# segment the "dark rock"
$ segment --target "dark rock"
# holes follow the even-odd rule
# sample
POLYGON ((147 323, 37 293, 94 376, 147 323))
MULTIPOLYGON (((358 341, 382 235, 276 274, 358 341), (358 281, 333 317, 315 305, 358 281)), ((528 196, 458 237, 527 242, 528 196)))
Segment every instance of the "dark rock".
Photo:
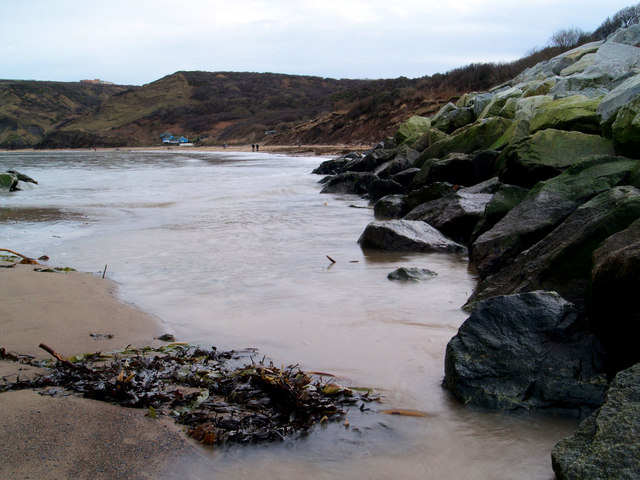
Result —
POLYGON ((466 193, 461 190, 454 194, 422 204, 413 209, 404 218, 408 220, 421 220, 436 228, 454 240, 464 244, 468 242, 477 223, 483 215, 486 206, 492 198, 492 194, 480 194, 466 193))
POLYGON ((602 363, 602 349, 596 337, 586 332, 585 324, 574 307, 554 292, 537 291, 515 295, 493 297, 478 303, 472 314, 463 324, 446 348, 444 387, 463 403, 496 409, 553 409, 571 411, 579 414, 590 411, 601 405, 607 384, 602 363))
POLYGON ((640 283, 640 218, 626 229, 606 239, 593 254, 593 268, 591 274, 590 296, 588 300, 589 317, 593 329, 603 342, 608 351, 608 372, 613 373, 640 362, 640 350, 637 346, 637 337, 627 334, 640 328, 640 304, 636 297, 640 283))
POLYGON ((342 173, 345 171, 344 168, 353 158, 343 157, 324 161, 318 167, 312 171, 312 174, 325 175, 334 175, 342 173))
POLYGON ((368 192, 368 188, 371 183, 378 178, 377 176, 372 173, 366 172, 346 172, 332 177, 329 179, 323 188, 320 193, 338 193, 364 195, 368 192))
POLYGON ((452 195, 458 189, 452 184, 444 182, 436 182, 434 183, 409 192, 406 198, 407 205, 410 210, 421 204, 447 196, 452 195))
POLYGON ((362 248, 367 248, 394 251, 446 252, 466 252, 465 247, 447 238, 436 229, 421 221, 391 220, 370 223, 365 229, 358 241, 362 248))
POLYGON ((559 442, 552 451, 552 466, 558 480, 608 479, 623 480, 637 480, 640 476, 640 363, 617 374, 610 386, 603 405, 588 418, 582 422, 576 432, 570 437, 559 442))
POLYGON ((481 182, 477 184, 467 187, 461 188, 457 191, 462 192, 469 194, 495 194, 503 184, 499 181, 498 177, 494 177, 487 180, 481 182))
POLYGON ((404 195, 388 195, 377 201, 374 206, 374 214, 375 218, 380 220, 399 219, 403 217, 408 211, 404 195))
POLYGON ((397 150, 397 153, 394 158, 378 166, 374 171, 379 177, 385 179, 404 170, 412 167, 415 160, 420 154, 416 151, 405 145, 404 145, 397 150))
POLYGON ((486 278, 512 262, 524 250, 543 238, 556 227, 579 206, 596 195, 624 181, 635 166, 636 161, 619 157, 603 156, 595 156, 580 162, 561 175, 536 185, 519 204, 511 210, 489 230, 478 237, 471 247, 471 258, 482 278, 486 278))
POLYGON ((7 172, 16 176, 18 180, 24 182, 29 183, 38 184, 38 182, 29 176, 20 172, 13 170, 8 170, 7 172))
POLYGON ((490 201, 486 206, 483 215, 476 225, 471 237, 470 242, 472 244, 476 241, 478 237, 490 229, 525 198, 529 191, 521 187, 510 185, 501 185, 496 193, 492 197, 490 201))
POLYGON ((448 155, 442 159, 435 159, 425 162, 421 169, 421 171, 414 179, 413 183, 414 187, 418 187, 438 181, 443 182, 447 182, 458 185, 471 186, 491 178, 496 175, 495 167, 499 152, 492 150, 468 154, 464 154, 456 153, 448 155))
POLYGON ((482 281, 467 303, 466 309, 478 301, 492 296, 538 290, 551 290, 559 292, 562 296, 580 307, 584 307, 586 288, 591 276, 592 254, 606 238, 629 227, 631 223, 640 218, 640 190, 629 186, 620 186, 603 192, 578 208, 561 224, 541 240, 523 252, 507 266, 482 281))
POLYGON ((17 189, 18 181, 17 177, 13 174, 6 172, 0 172, 0 191, 14 191, 17 189))
POLYGON ((406 267, 401 267, 388 274, 387 278, 390 280, 409 281, 417 282, 418 281, 431 278, 438 275, 437 273, 431 270, 422 268, 406 267))
POLYGON ((551 129, 539 131, 516 142, 504 150, 499 161, 500 167, 499 177, 502 182, 528 188, 533 187, 537 182, 549 179, 560 174, 571 166, 592 155, 614 155, 613 142, 597 135, 590 135, 578 132, 570 132, 551 129))
POLYGON ((411 167, 413 168, 408 168, 400 172, 390 176, 391 179, 397 182, 406 187, 408 187, 411 183, 416 174, 420 171, 420 169, 411 167))
POLYGON ((395 149, 391 150, 383 149, 376 149, 361 158, 352 160, 345 165, 344 170, 346 172, 372 172, 380 165, 394 158, 397 153, 395 149))
POLYGON ((368 193, 370 198, 372 202, 376 201, 387 195, 400 194, 406 194, 406 188, 400 184, 392 180, 388 179, 376 179, 371 182, 368 187, 368 193))

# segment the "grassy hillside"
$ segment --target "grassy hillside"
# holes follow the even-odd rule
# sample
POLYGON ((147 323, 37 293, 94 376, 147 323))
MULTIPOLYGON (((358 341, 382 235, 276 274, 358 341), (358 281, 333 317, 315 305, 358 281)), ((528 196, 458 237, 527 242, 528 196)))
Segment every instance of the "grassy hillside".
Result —
POLYGON ((76 82, 53 82, 0 80, 0 148, 23 148, 35 145, 48 133, 70 119, 81 115, 94 108, 110 97, 134 87, 128 87, 113 85, 87 84, 76 82))

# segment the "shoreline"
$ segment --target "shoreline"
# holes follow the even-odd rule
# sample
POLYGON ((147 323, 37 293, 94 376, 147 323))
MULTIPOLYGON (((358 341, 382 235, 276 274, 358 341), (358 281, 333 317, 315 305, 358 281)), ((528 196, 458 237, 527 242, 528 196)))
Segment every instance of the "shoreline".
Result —
MULTIPOLYGON (((144 410, 130 409, 65 393, 58 396, 42 396, 32 389, 0 393, 0 424, 2 428, 0 435, 0 472, 4 478, 129 478, 133 479, 166 478, 166 473, 178 460, 195 451, 197 447, 171 418, 150 419, 144 410)), ((64 356, 100 351, 105 352, 122 348, 130 344, 141 347, 146 345, 157 346, 163 343, 153 338, 162 333, 159 319, 121 302, 117 297, 117 284, 88 273, 77 272, 51 273, 34 271, 34 265, 20 265, 10 268, 0 268, 0 348, 45 359, 49 355, 38 347, 42 341, 64 356), (105 335, 96 339, 91 333, 105 335)), ((38 369, 6 360, 0 360, 0 376, 9 379, 37 373, 38 369)), ((0 261, 1 266, 11 265, 0 261)))
POLYGON ((362 152, 367 151, 374 147, 373 145, 362 145, 358 144, 354 145, 341 144, 331 145, 260 145, 258 152, 252 151, 251 144, 241 145, 215 146, 162 146, 156 145, 152 146, 110 147, 85 148, 63 149, 37 149, 31 148, 11 150, 5 149, 0 149, 0 152, 8 153, 17 152, 37 152, 96 151, 100 152, 109 151, 182 151, 186 152, 190 151, 207 152, 241 152, 264 153, 296 155, 314 155, 318 156, 329 155, 343 155, 352 152, 362 152))

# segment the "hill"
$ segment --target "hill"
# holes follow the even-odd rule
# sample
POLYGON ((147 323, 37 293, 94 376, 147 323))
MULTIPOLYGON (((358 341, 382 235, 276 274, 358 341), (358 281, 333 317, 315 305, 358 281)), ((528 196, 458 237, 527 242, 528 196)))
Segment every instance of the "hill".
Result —
POLYGON ((70 119, 83 114, 94 108, 113 95, 135 88, 115 85, 74 82, 53 82, 0 80, 0 148, 24 148, 33 146, 40 142, 44 135, 70 119))

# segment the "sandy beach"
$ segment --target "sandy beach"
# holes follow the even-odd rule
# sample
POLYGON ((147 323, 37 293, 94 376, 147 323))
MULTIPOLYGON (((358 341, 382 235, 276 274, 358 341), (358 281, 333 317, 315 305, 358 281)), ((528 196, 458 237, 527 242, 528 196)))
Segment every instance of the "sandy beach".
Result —
MULTIPOLYGON (((51 397, 29 390, 0 393, 0 477, 15 479, 60 479, 64 478, 121 479, 174 478, 166 472, 175 460, 198 448, 170 418, 150 419, 143 410, 129 409, 72 395, 51 397)), ((35 272, 34 265, 17 265, 11 268, 0 268, 0 347, 7 351, 47 358, 48 354, 37 346, 43 342, 64 356, 97 351, 110 351, 131 345, 140 346, 161 344, 153 338, 162 333, 159 320, 119 301, 115 283, 87 273, 74 272, 58 273, 35 272), (113 334, 113 338, 96 339, 92 334, 113 334)), ((0 376, 15 380, 17 375, 28 375, 37 369, 0 359, 0 376)))

